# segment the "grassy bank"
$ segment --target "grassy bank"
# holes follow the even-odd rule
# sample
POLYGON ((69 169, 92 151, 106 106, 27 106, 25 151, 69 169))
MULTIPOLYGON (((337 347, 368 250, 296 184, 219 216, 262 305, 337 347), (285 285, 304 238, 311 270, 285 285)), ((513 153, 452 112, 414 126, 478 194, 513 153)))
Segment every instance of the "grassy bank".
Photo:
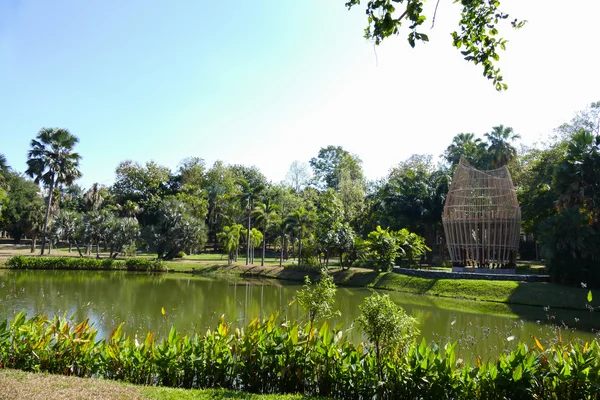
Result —
MULTIPOLYGON (((331 270, 335 283, 340 286, 363 287, 395 291, 413 294, 491 302, 568 309, 586 309, 586 289, 541 282, 494 281, 484 280, 460 279, 434 279, 415 277, 389 272, 377 272, 367 269, 354 268, 347 270, 331 270)), ((259 277, 297 281, 302 281, 307 274, 313 277, 319 276, 317 272, 293 268, 266 267, 237 265, 207 265, 176 262, 167 264, 170 270, 181 272, 191 272, 206 275, 236 275, 246 277, 259 277)))
POLYGON ((0 400, 19 400, 42 399, 48 400, 77 399, 93 399, 116 400, 130 399, 169 400, 237 399, 258 400, 292 400, 309 399, 309 397, 298 395, 263 395, 244 393, 227 390, 213 390, 179 389, 160 387, 141 386, 100 379, 88 379, 40 373, 32 373, 9 369, 0 369, 0 400))

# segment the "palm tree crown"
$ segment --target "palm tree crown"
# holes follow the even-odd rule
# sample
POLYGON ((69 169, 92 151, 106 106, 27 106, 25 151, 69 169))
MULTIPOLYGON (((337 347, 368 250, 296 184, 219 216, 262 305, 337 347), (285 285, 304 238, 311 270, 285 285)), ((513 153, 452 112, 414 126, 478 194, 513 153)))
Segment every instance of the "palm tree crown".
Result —
POLYGON ((520 135, 515 133, 514 132, 513 128, 502 125, 494 126, 491 132, 484 135, 490 144, 488 148, 491 156, 491 163, 492 167, 497 168, 507 164, 517 156, 517 150, 509 143, 517 139, 520 139, 520 135))
POLYGON ((81 156, 73 151, 74 147, 78 142, 78 138, 70 133, 67 129, 55 128, 42 128, 39 132, 36 138, 31 141, 31 148, 28 153, 28 157, 26 174, 33 178, 37 184, 41 183, 48 188, 48 199, 42 241, 42 247, 41 254, 44 254, 45 242, 48 222, 52 200, 53 191, 55 187, 64 184, 68 186, 82 175, 78 168, 81 156))

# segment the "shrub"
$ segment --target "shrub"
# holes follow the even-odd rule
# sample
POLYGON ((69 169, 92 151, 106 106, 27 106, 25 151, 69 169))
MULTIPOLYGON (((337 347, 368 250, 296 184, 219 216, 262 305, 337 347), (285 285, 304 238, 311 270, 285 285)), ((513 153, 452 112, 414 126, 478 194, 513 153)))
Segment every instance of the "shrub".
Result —
POLYGON ((166 271, 167 269, 164 263, 159 260, 140 259, 134 258, 124 260, 117 260, 110 258, 103 259, 89 258, 61 257, 48 257, 26 256, 14 256, 7 260, 6 264, 9 268, 16 269, 35 269, 58 270, 125 270, 136 271, 157 272, 166 271))

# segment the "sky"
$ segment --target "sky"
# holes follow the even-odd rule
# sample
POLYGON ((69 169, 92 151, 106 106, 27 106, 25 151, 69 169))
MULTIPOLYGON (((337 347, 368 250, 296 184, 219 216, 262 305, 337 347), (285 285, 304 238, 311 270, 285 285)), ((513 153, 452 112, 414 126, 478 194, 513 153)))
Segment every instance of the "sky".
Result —
MULTIPOLYGON (((174 169, 185 156, 202 157, 210 167, 216 160, 258 167, 272 182, 280 182, 294 160, 308 162, 323 146, 338 145, 362 158, 366 178, 375 179, 385 176, 390 168, 414 154, 440 155, 459 131, 482 135, 498 124, 513 127, 527 146, 548 137, 557 126, 600 97, 598 38, 600 34, 600 0, 572 0, 567 7, 557 0, 502 0, 503 10, 529 23, 518 32, 504 24, 503 35, 510 40, 499 64, 509 89, 499 93, 483 75, 481 67, 467 63, 451 44, 450 32, 456 29, 460 8, 450 0, 440 2, 434 28, 427 21, 423 30, 431 40, 412 49, 406 42, 406 31, 376 47, 362 37, 367 21, 363 8, 347 10, 343 0, 176 1, 122 0, 0 0, 0 151, 16 171, 24 171, 30 142, 42 127, 64 127, 81 140, 76 149, 82 157, 80 185, 85 188, 96 182, 112 185, 116 166, 123 160, 153 161, 174 169)), ((425 8, 430 11, 436 2, 430 1, 425 8)))

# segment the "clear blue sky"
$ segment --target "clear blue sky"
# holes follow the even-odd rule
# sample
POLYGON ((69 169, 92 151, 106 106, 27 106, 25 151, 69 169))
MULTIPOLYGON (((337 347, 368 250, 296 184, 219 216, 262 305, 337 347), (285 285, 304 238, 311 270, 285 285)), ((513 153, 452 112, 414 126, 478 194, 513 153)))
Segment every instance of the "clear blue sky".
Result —
POLYGON ((361 37, 366 21, 363 9, 347 11, 344 0, 185 1, 109 0, 70 1, 2 0, 0 4, 0 150, 16 170, 24 171, 29 142, 42 127, 65 127, 81 139, 77 149, 82 156, 83 187, 96 183, 112 184, 115 168, 121 160, 153 161, 174 168, 184 156, 202 156, 210 166, 215 160, 258 166, 273 182, 281 181, 293 160, 309 161, 324 145, 340 145, 363 158, 365 173, 371 179, 385 175, 389 168, 414 153, 440 154, 457 132, 473 132, 482 134, 498 123, 514 127, 527 144, 545 137, 557 126, 592 101, 600 100, 597 41, 600 36, 600 3, 596 0, 573 0, 568 8, 558 2, 505 0, 507 10, 530 23, 516 34, 506 30, 510 43, 500 63, 510 90, 498 94, 482 76, 480 68, 466 63, 452 46, 449 34, 456 24, 457 8, 451 1, 442 2, 434 29, 425 28, 432 42, 411 50, 402 36, 376 48, 361 37))

